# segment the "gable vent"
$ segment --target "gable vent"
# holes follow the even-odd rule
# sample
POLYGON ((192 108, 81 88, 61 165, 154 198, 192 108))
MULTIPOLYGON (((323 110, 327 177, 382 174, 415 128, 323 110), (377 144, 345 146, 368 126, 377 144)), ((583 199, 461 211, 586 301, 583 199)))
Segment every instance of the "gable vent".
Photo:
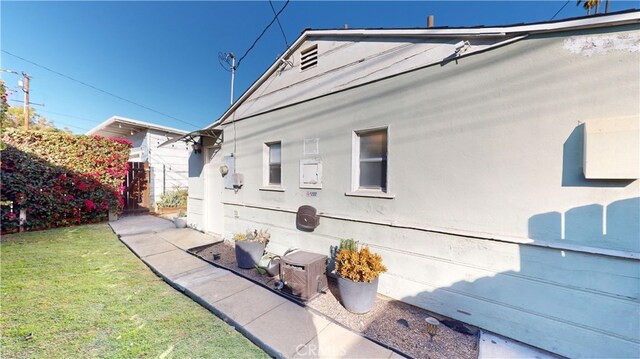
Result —
POLYGON ((316 44, 305 49, 300 52, 301 56, 301 70, 305 70, 312 67, 316 66, 318 61, 318 49, 316 44))

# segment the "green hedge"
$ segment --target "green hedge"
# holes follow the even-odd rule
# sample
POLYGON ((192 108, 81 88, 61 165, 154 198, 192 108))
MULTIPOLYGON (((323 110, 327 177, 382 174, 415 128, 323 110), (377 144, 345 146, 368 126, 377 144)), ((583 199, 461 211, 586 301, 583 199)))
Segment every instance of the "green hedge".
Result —
POLYGON ((16 129, 4 129, 2 136, 1 162, 1 224, 2 232, 10 232, 19 227, 18 215, 21 209, 27 209, 27 229, 39 229, 102 221, 108 218, 108 211, 121 212, 124 201, 121 193, 123 189, 122 184, 127 172, 129 151, 131 145, 130 141, 93 136, 75 135, 57 132, 24 131, 16 129), (9 206, 10 202, 13 206, 13 212, 9 206))

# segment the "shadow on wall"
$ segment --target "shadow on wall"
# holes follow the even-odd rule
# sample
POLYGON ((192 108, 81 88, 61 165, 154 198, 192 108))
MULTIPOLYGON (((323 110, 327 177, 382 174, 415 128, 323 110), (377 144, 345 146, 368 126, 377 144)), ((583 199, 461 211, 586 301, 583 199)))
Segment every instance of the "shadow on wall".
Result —
MULTIPOLYGON (((438 267, 427 258, 422 268, 434 270, 425 276, 434 289, 403 297, 402 301, 416 305, 426 309, 568 357, 638 357, 640 346, 637 335, 640 331, 640 265, 639 260, 528 245, 504 244, 488 242, 468 249, 477 253, 470 257, 453 257, 454 265, 444 272, 438 272, 438 267), (437 285, 450 278, 456 281, 450 285, 437 285), (518 249, 515 256, 506 255, 515 245, 518 249), (485 256, 491 257, 491 261, 481 262, 485 256), (514 269, 500 271, 500 267, 514 269)), ((631 198, 610 203, 606 208, 606 234, 603 234, 603 206, 593 205, 575 208, 566 212, 566 237, 583 244, 587 235, 593 241, 609 248, 623 244, 627 247, 638 247, 640 228, 640 198, 631 198)), ((560 212, 553 212, 532 217, 530 221, 530 233, 539 236, 543 233, 560 232, 560 212)), ((411 280, 398 278, 399 283, 391 286, 403 291, 411 280)))
POLYGON ((529 238, 536 240, 554 241, 602 248, 623 250, 636 252, 640 251, 640 197, 636 197, 613 202, 605 207, 599 204, 592 204, 573 208, 563 213, 559 212, 550 212, 538 214, 529 218, 528 225, 529 238))
POLYGON ((200 177, 204 167, 203 154, 201 153, 195 153, 195 151, 191 151, 188 160, 188 178, 200 177))

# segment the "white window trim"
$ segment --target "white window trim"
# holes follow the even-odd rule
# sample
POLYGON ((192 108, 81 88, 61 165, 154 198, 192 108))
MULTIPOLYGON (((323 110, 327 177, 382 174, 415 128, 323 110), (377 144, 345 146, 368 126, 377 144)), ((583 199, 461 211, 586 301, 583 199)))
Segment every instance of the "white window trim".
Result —
POLYGON ((262 186, 258 190, 269 191, 284 192, 284 187, 282 186, 283 180, 282 172, 283 156, 283 141, 279 140, 274 141, 263 142, 263 177, 262 186), (270 149, 269 145, 279 143, 280 143, 281 153, 280 163, 281 165, 281 181, 280 185, 269 184, 269 174, 270 170, 269 165, 269 153, 270 149))
POLYGON ((352 158, 351 191, 345 193, 345 196, 363 197, 380 198, 391 199, 395 198, 395 194, 391 192, 389 171, 391 160, 391 153, 389 144, 390 134, 390 125, 376 127, 354 130, 352 132, 352 158), (386 186, 386 191, 382 191, 381 189, 374 189, 360 188, 360 138, 359 134, 376 131, 380 131, 381 130, 386 130, 387 136, 387 163, 386 186))
POLYGON ((260 191, 264 191, 279 192, 284 192, 286 188, 277 186, 270 185, 272 186, 264 186, 259 188, 260 191))

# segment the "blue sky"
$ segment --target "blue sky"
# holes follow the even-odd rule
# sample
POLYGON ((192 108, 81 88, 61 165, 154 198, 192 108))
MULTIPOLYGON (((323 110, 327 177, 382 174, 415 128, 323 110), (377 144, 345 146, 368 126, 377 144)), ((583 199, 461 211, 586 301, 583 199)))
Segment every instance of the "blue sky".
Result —
MULTIPOLYGON (((33 107, 59 127, 69 127, 74 133, 83 133, 113 115, 117 115, 188 130, 201 128, 215 121, 229 106, 230 74, 221 67, 218 61, 218 52, 233 52, 240 58, 274 16, 268 1, 204 2, 14 2, 2 1, 0 5, 1 27, 0 49, 156 111, 152 111, 88 87, 3 52, 0 56, 0 68, 31 73, 31 102, 46 105, 33 107), (180 120, 162 115, 158 111, 180 120)), ((382 1, 291 1, 279 17, 289 44, 293 42, 305 28, 342 28, 346 22, 350 28, 425 27, 427 15, 434 14, 436 26, 498 25, 549 20, 567 1, 501 1, 497 2, 431 1, 396 2, 382 1)), ((282 33, 275 22, 240 65, 236 74, 236 99, 258 78, 286 48, 282 33)), ((556 18, 564 18, 585 15, 585 11, 570 0, 556 18)), ((611 1, 611 12, 638 7, 638 1, 611 1)), ((2 77, 10 89, 17 89, 18 75, 3 73, 2 77)), ((10 99, 22 101, 22 92, 18 90, 10 99)), ((284 5, 284 1, 273 1, 276 12, 284 5)), ((10 101, 11 106, 22 106, 20 102, 10 101)))

